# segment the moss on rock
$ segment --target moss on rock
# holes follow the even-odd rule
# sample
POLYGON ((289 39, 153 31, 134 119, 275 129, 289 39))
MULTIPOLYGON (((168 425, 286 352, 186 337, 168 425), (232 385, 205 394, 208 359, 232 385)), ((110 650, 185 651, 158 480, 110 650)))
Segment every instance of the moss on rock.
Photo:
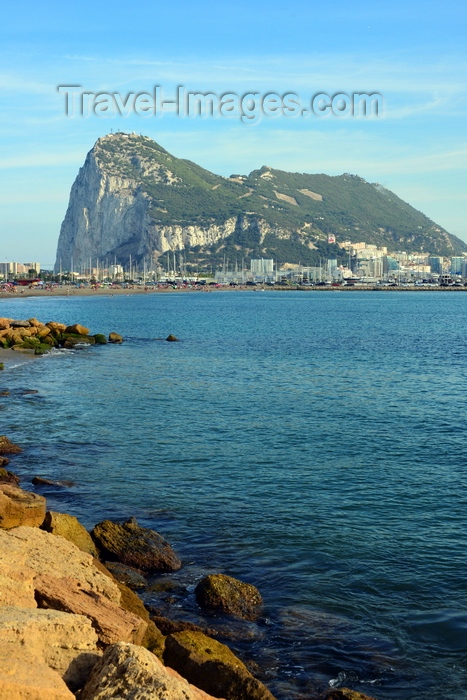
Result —
POLYGON ((165 643, 164 662, 185 677, 192 684, 217 697, 222 697, 228 700, 274 700, 274 696, 270 692, 260 681, 253 677, 244 664, 233 653, 227 646, 199 632, 185 630, 168 636, 165 643))
POLYGON ((205 577, 198 584, 195 591, 197 603, 202 607, 218 611, 248 620, 254 620, 258 617, 262 603, 262 598, 256 587, 251 584, 245 583, 234 578, 223 574, 213 574, 205 577))

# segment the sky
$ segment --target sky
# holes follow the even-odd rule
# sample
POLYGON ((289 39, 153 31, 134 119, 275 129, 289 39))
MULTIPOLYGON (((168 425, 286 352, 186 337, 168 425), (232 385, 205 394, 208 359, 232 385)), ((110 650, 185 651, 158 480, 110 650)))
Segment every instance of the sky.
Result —
POLYGON ((88 152, 99 137, 116 130, 146 134, 176 156, 189 159, 218 174, 247 173, 264 165, 290 171, 336 175, 349 172, 385 186, 449 231, 467 242, 467 3, 459 1, 336 1, 326 4, 312 0, 211 2, 207 0, 133 3, 83 0, 74 4, 44 0, 40 3, 20 0, 3 7, 0 28, 0 261, 39 261, 44 268, 51 267, 72 184, 88 152), (65 96, 57 87, 74 85, 88 94, 152 94, 158 85, 165 100, 173 100, 178 85, 193 93, 279 95, 294 93, 306 107, 315 94, 381 94, 383 108, 379 116, 264 114, 254 122, 230 115, 183 118, 168 108, 158 116, 129 109, 127 116, 90 110, 84 117, 76 106, 72 115, 66 113, 65 96))

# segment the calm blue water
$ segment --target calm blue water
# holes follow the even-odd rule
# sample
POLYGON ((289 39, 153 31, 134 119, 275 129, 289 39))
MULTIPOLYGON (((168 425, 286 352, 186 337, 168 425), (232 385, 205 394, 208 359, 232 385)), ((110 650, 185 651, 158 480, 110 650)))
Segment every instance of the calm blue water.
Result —
POLYGON ((165 535, 186 562, 183 571, 174 576, 170 594, 153 591, 146 600, 172 615, 202 622, 193 599, 193 585, 207 572, 222 571, 258 585, 265 600, 265 616, 256 624, 209 620, 209 625, 222 627, 226 638, 240 634, 249 640, 231 642, 243 658, 257 662, 262 677, 280 700, 312 697, 331 683, 349 686, 383 700, 467 698, 467 461, 466 456, 467 295, 450 293, 326 292, 283 292, 180 293, 125 297, 0 300, 0 315, 82 323, 96 332, 120 331, 126 339, 124 345, 88 348, 37 359, 2 374, 3 386, 39 389, 38 395, 1 397, 1 431, 27 448, 12 467, 24 476, 23 487, 34 474, 77 482, 71 490, 46 489, 50 507, 74 513, 89 527, 108 516, 115 519, 132 516, 165 535), (180 344, 157 341, 171 332, 181 339, 180 344))

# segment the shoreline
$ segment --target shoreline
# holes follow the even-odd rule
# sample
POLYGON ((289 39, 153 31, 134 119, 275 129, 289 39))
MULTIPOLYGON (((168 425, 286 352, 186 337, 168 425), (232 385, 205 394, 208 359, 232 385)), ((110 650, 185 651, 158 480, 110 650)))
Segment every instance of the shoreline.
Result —
POLYGON ((247 291, 260 292, 264 291, 273 292, 291 292, 296 291, 308 293, 313 292, 382 292, 386 293, 415 292, 456 292, 460 293, 467 292, 467 287, 454 287, 398 286, 394 287, 373 285, 355 285, 333 286, 329 285, 317 286, 302 286, 298 285, 282 286, 258 286, 245 285, 231 286, 203 286, 193 287, 183 286, 174 288, 173 286, 161 287, 147 287, 136 286, 125 288, 72 288, 65 286, 48 289, 19 289, 15 292, 0 291, 0 299, 15 300, 29 298, 41 298, 45 299, 59 297, 71 298, 88 297, 105 297, 162 294, 183 293, 241 292, 247 291))
MULTIPOLYGON (((170 615, 170 610, 171 604, 169 598, 167 604, 169 608, 169 612, 164 612, 160 617, 155 608, 152 608, 152 604, 145 604, 145 597, 143 593, 153 591, 154 580, 151 584, 151 577, 147 577, 146 588, 141 592, 142 596, 138 596, 139 600, 139 606, 136 611, 134 599, 136 594, 133 595, 133 601, 131 609, 124 606, 122 597, 121 608, 135 614, 145 621, 150 619, 157 629, 157 644, 162 645, 160 634, 167 640, 169 645, 179 641, 177 635, 180 635, 183 642, 183 634, 186 637, 191 635, 190 639, 197 640, 196 635, 201 635, 200 639, 202 644, 210 646, 211 642, 206 640, 213 640, 213 651, 209 651, 209 654, 219 651, 218 646, 228 650, 228 655, 230 655, 235 659, 234 664, 241 664, 241 675, 244 680, 240 679, 242 683, 246 683, 240 695, 221 695, 228 700, 274 700, 274 697, 269 690, 267 686, 263 684, 266 680, 265 669, 260 669, 260 667, 255 667, 253 662, 253 673, 250 672, 248 667, 243 665, 241 658, 248 657, 248 652, 244 650, 242 656, 236 656, 239 652, 235 644, 233 644, 234 652, 230 647, 229 637, 222 631, 222 627, 225 625, 224 629, 228 629, 229 625, 229 616, 222 615, 220 619, 220 626, 218 619, 217 623, 210 619, 209 613, 201 607, 199 612, 199 616, 202 621, 201 623, 194 623, 190 621, 190 614, 188 610, 184 610, 185 614, 181 620, 175 613, 175 616, 170 615), (162 624, 169 625, 163 632, 158 626, 159 618, 162 624), (248 689, 252 683, 254 683, 254 694, 252 689, 251 695, 248 689), (259 672, 259 679, 255 677, 259 672), (156 615, 156 617, 151 617, 151 615, 156 615), (140 612, 144 609, 144 612, 140 612)), ((45 493, 40 486, 64 488, 71 485, 64 482, 51 481, 41 477, 37 477, 32 470, 32 467, 28 464, 27 455, 22 459, 20 455, 14 458, 15 464, 11 465, 13 468, 18 467, 24 484, 24 491, 18 483, 12 486, 10 481, 8 487, 10 491, 6 490, 6 496, 9 492, 13 497, 15 495, 11 493, 11 488, 16 489, 23 495, 19 499, 29 498, 36 502, 41 499, 44 502, 44 511, 46 507, 45 499, 42 494, 45 493), (20 460, 20 464, 16 464, 16 460, 20 460), (31 487, 29 484, 30 479, 32 483, 31 487)), ((0 521, 0 534, 11 532, 14 538, 15 527, 20 527, 25 524, 29 534, 24 532, 21 533, 22 538, 31 541, 31 546, 39 547, 39 544, 51 551, 57 550, 57 558, 62 545, 59 544, 59 539, 54 539, 56 535, 63 534, 57 531, 57 533, 42 527, 46 522, 41 520, 31 526, 31 522, 20 522, 5 529, 0 521), (43 532, 45 531, 54 535, 51 540, 50 537, 44 539, 45 535, 41 534, 39 535, 37 531, 43 532), (39 540, 44 540, 44 542, 39 542, 39 540)), ((43 596, 46 605, 38 605, 39 609, 46 608, 50 610, 56 610, 66 614, 73 614, 77 612, 86 616, 86 612, 81 613, 74 609, 68 609, 68 596, 72 594, 74 596, 78 595, 77 591, 70 591, 68 581, 72 580, 65 578, 60 580, 60 584, 55 581, 50 583, 56 588, 53 588, 55 597, 51 603, 52 598, 48 598, 48 588, 49 584, 46 582, 38 597, 43 596), (66 601, 62 604, 60 600, 66 601), (59 607, 53 607, 57 604, 59 607), (65 608, 60 606, 65 605, 65 608)), ((234 621, 230 620, 230 626, 234 629, 233 624, 237 630, 231 638, 239 641, 241 645, 246 644, 252 639, 251 634, 245 625, 244 629, 242 619, 236 616, 234 621)), ((166 659, 163 655, 163 651, 159 652, 154 651, 149 647, 144 647, 143 641, 134 641, 140 639, 140 637, 130 638, 132 639, 117 639, 109 646, 114 648, 114 652, 116 645, 124 643, 139 647, 148 649, 164 662, 166 659)), ((21 363, 29 361, 35 356, 23 355, 12 350, 3 349, 4 356, 0 353, 0 359, 4 357, 17 364, 18 360, 21 363)), ((335 698, 346 700, 352 700, 355 696, 352 691, 346 691, 351 693, 351 695, 343 694, 335 695, 325 691, 325 693, 320 693, 319 695, 313 696, 315 700, 335 700, 335 698)), ((172 570, 162 570, 156 573, 158 577, 162 574, 169 583, 169 587, 160 589, 161 594, 170 591, 170 580, 173 586, 177 579, 176 576, 177 567, 172 570), (169 577, 172 572, 174 577, 169 577)), ((104 553, 100 550, 99 559, 94 564, 100 572, 108 576, 109 574, 107 567, 108 562, 104 553)), ((185 669, 182 663, 177 669, 188 682, 193 682, 189 674, 189 669, 185 672, 189 675, 184 675, 185 669)), ((61 507, 58 515, 75 520, 75 516, 71 516, 67 513, 68 509, 65 507, 62 511, 61 507)), ((38 573, 38 578, 49 575, 48 569, 41 569, 38 573)), ((5 502, 4 492, 5 483, 0 483, 0 496, 5 502)), ((213 679, 210 680, 215 684, 220 681, 215 674, 219 671, 213 671, 213 679)), ((368 696, 364 695, 359 695, 358 700, 375 700, 368 696)), ((22 571, 21 565, 17 566, 13 563, 11 569, 15 571, 22 571)), ((256 618, 243 617, 243 620, 254 622, 256 618)), ((34 576, 30 584, 30 588, 35 590, 34 576)), ((124 581, 116 576, 117 580, 127 589, 124 581)), ((238 584, 255 588, 249 584, 244 584, 243 582, 236 580, 238 584)), ((2 582, 0 582, 0 600, 2 597, 2 582)), ((3 518, 0 498, 0 520, 2 516, 3 518)), ((157 603, 158 607, 164 600, 162 597, 157 603)), ((16 607, 23 609, 21 603, 17 603, 16 607)), ((78 543, 70 540, 75 545, 81 550, 78 543)), ((206 688, 201 687, 206 691, 209 691, 209 682, 206 688)), ((133 594, 126 592, 126 599, 133 594)), ((2 612, 2 604, 0 601, 0 617, 2 612)), ((79 527, 83 530, 83 526, 76 520, 79 527)), ((18 575, 12 573, 12 580, 17 580, 13 577, 18 575)), ((345 689, 342 688, 338 691, 344 693, 345 689)), ((193 700, 201 700, 201 698, 194 697, 193 700)), ((94 700, 94 698, 90 697, 85 700, 94 700)), ((212 571, 218 571, 218 568, 213 568, 212 571)), ((160 696, 154 695, 155 700, 160 696)), ((170 667, 170 663, 167 663, 166 667, 170 667)), ((103 601, 105 607, 108 603, 103 601)), ((11 602, 6 604, 11 607, 11 602)), ((116 559, 117 563, 122 560, 116 559)), ((2 541, 6 542, 4 536, 2 541)), ((139 573, 137 567, 135 572, 139 573)), ((90 613, 91 620, 94 619, 90 613)), ((189 640, 185 639, 187 645, 189 640)), ((33 618, 35 613, 31 613, 33 618)), ((72 637, 72 647, 74 642, 72 637)), ((227 654, 227 652, 222 652, 222 654, 227 654)), ((26 572, 25 576, 30 575, 26 572)), ((159 581, 154 582, 158 585, 159 581)), ((252 595, 248 592, 247 596, 252 595)), ((155 531, 146 531, 150 533, 155 531)), ((13 624, 19 624, 18 621, 13 624)), ((1 681, 0 683, 0 692, 1 690, 1 681)), ((112 573, 112 569, 110 569, 111 575, 112 573)), ((175 605, 174 612, 177 607, 175 605)), ((137 624, 141 625, 141 621, 137 624)), ((217 698, 217 693, 214 694, 217 698)), ((209 700, 212 700, 209 695, 209 700)), ((10 368, 11 364, 7 366, 10 368)), ((13 603, 13 610, 15 605, 13 603)), ((96 664, 101 663, 97 661, 96 664)), ((130 518, 130 521, 134 520, 130 518)))

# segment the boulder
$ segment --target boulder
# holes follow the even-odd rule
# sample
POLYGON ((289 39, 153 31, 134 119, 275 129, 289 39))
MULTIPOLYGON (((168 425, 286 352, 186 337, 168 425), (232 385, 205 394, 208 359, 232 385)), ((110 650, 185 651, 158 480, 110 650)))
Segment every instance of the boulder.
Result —
MULTIPOLYGON (((59 579, 69 577, 78 581, 82 590, 98 593, 118 605, 120 604, 121 594, 115 582, 97 570, 90 555, 78 549, 74 544, 63 538, 53 535, 38 528, 26 527, 20 527, 7 531, 0 529, 0 571, 3 572, 6 568, 29 569, 36 575, 48 574, 59 579)), ((33 596, 32 605, 36 607, 33 596)))
POLYGON ((97 637, 90 620, 85 617, 52 610, 24 609, 16 607, 1 607, 0 612, 0 646, 13 656, 17 650, 22 650, 31 656, 46 663, 48 667, 59 673, 67 685, 73 690, 82 687, 100 655, 96 645, 97 637))
POLYGON ((79 324, 74 324, 69 326, 65 327, 65 333, 75 334, 77 335, 84 336, 88 336, 90 331, 89 330, 89 329, 79 324))
POLYGON ((263 599, 255 586, 240 581, 232 577, 222 574, 213 574, 207 576, 200 581, 195 589, 196 601, 202 607, 249 620, 254 620, 258 618, 263 599))
POLYGON ((351 690, 347 688, 340 688, 329 691, 325 696, 323 700, 375 700, 375 698, 369 696, 359 692, 351 690))
POLYGON ((31 327, 40 328, 46 327, 45 326, 45 324, 44 324, 37 319, 38 318, 33 317, 33 318, 28 319, 28 322, 31 327))
POLYGON ((145 572, 164 572, 175 571, 181 568, 181 562, 170 545, 155 531, 140 527, 133 517, 123 524, 119 524, 106 520, 96 525, 91 534, 102 556, 106 560, 117 561, 145 572))
POLYGON ((178 337, 177 339, 174 335, 170 334, 166 339, 166 341, 171 342, 178 342, 178 337))
POLYGON ((111 332, 108 339, 110 343, 121 343, 123 342, 123 338, 120 334, 113 332, 111 332))
POLYGON ((63 334, 61 341, 62 346, 67 349, 71 349, 77 345, 82 344, 91 345, 95 344, 95 340, 93 336, 81 335, 63 334))
POLYGON ((2 318, 4 317, 0 318, 0 330, 6 330, 10 328, 10 320, 12 319, 2 318))
POLYGON ((13 473, 5 469, 3 465, 8 464, 9 460, 6 458, 0 457, 0 473, 0 483, 12 484, 17 486, 20 482, 20 477, 13 473))
POLYGON ((17 486, 5 483, 0 483, 0 528, 7 530, 20 526, 39 527, 42 523, 44 519, 46 510, 46 500, 41 496, 30 492, 24 491, 17 486))
POLYGON ((78 581, 69 577, 59 578, 43 573, 36 576, 34 580, 35 597, 39 608, 51 609, 85 616, 91 620, 93 627, 97 633, 99 641, 103 646, 120 641, 126 641, 140 644, 146 632, 147 624, 139 617, 125 610, 102 595, 93 591, 83 589, 78 581))
POLYGON ((215 700, 211 696, 191 685, 177 673, 171 669, 167 668, 153 655, 145 649, 129 644, 119 643, 109 647, 94 668, 88 681, 81 694, 81 700, 113 700, 117 698, 124 698, 136 700, 215 700))
POLYGON ((51 669, 45 662, 26 651, 22 647, 5 644, 0 644, 0 699, 5 700, 75 700, 75 697, 57 672, 51 669))
MULTIPOLYGON (((133 590, 144 590, 147 586, 147 580, 135 569, 122 563, 109 561, 104 563, 107 568, 118 581, 133 590)), ((1 469, 0 471, 0 479, 1 477, 1 469)))
POLYGON ((122 583, 115 579, 111 572, 99 560, 94 559, 95 566, 103 573, 107 575, 114 580, 120 591, 121 597, 120 605, 123 609, 136 615, 142 619, 147 625, 146 632, 141 642, 141 646, 145 647, 160 658, 162 658, 165 642, 164 636, 155 624, 150 618, 149 613, 141 600, 132 590, 122 583))
POLYGON ((39 338, 43 339, 49 335, 51 334, 51 330, 49 327, 45 326, 44 326, 38 330, 37 335, 39 338))
POLYGON ((89 553, 92 557, 97 557, 97 549, 88 531, 79 522, 76 517, 67 514, 50 511, 48 511, 41 526, 42 529, 54 535, 60 535, 77 546, 80 550, 89 553))
POLYGON ((10 327, 15 328, 29 328, 31 323, 27 320, 10 320, 10 327))
POLYGON ((233 653, 228 647, 199 632, 183 631, 167 636, 164 654, 164 662, 184 676, 191 683, 211 694, 224 697, 228 700, 274 700, 274 697, 267 688, 250 673, 246 667, 233 653))
POLYGON ((55 322, 47 322, 49 323, 44 324, 53 331, 60 333, 64 331, 67 327, 66 325, 61 323, 55 322))
POLYGON ((18 454, 22 452, 22 448, 12 442, 5 436, 0 436, 0 455, 11 454, 18 454))
POLYGON ((95 334, 93 337, 95 341, 96 344, 107 344, 108 341, 107 340, 106 336, 103 334, 95 334))

